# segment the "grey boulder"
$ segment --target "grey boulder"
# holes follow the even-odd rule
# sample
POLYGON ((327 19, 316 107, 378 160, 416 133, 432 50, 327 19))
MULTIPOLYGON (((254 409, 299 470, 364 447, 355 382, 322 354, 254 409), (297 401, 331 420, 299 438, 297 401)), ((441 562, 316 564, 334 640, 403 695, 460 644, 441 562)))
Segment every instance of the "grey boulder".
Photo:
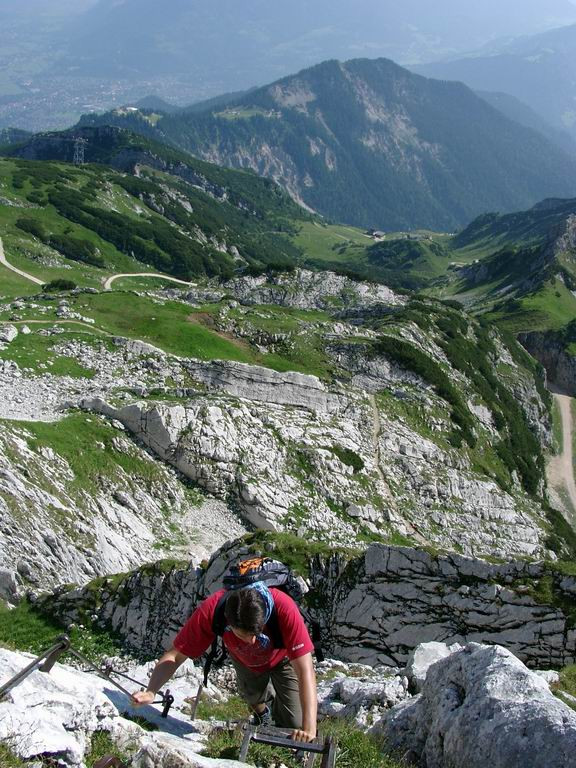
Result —
POLYGON ((433 642, 419 644, 411 653, 406 666, 406 673, 412 692, 420 692, 426 679, 427 673, 431 666, 440 660, 449 656, 456 651, 462 648, 458 643, 450 646, 445 643, 431 641, 433 642))
POLYGON ((499 646, 484 646, 473 643, 430 667, 421 694, 396 706, 372 731, 383 734, 390 748, 409 755, 412 761, 427 768, 576 768, 576 713, 553 696, 545 680, 529 670, 510 652, 499 646))

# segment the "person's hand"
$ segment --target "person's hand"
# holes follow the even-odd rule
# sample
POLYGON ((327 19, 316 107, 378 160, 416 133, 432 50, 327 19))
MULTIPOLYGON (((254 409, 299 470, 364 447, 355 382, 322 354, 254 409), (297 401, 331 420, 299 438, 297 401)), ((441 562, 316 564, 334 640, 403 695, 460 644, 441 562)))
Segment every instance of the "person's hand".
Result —
POLYGON ((141 706, 146 704, 150 704, 154 701, 155 697, 155 693, 151 691, 146 691, 142 690, 135 693, 131 695, 131 702, 135 707, 141 706))
POLYGON ((316 732, 313 732, 300 729, 295 729, 292 733, 290 738, 296 741, 307 742, 311 742, 316 736, 316 732))

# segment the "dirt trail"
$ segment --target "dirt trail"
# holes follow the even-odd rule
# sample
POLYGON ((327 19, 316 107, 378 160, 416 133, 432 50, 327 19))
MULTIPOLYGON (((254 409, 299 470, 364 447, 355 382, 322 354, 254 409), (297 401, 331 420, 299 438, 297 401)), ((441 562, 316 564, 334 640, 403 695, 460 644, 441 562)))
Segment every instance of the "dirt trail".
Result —
POLYGON ((0 263, 7 268, 15 273, 36 284, 40 285, 44 285, 46 281, 38 278, 30 274, 18 269, 10 264, 6 259, 3 246, 2 240, 0 237, 0 263))
POLYGON ((103 286, 105 290, 110 290, 113 282, 118 279, 123 278, 140 277, 157 278, 162 279, 191 287, 195 286, 196 283, 181 280, 167 275, 155 273, 125 273, 121 274, 115 274, 105 280, 103 286))
POLYGON ((116 336, 94 325, 80 321, 69 319, 58 320, 50 319, 26 319, 28 320, 9 321, 9 325, 28 325, 32 324, 53 325, 63 325, 74 324, 88 329, 93 332, 111 337, 116 336))
POLYGON ((574 478, 573 457, 573 424, 571 408, 572 398, 566 395, 553 393, 553 397, 559 407, 562 426, 562 453, 551 460, 548 467, 548 476, 550 484, 557 488, 563 487, 567 492, 573 508, 574 513, 576 513, 576 483, 574 478))

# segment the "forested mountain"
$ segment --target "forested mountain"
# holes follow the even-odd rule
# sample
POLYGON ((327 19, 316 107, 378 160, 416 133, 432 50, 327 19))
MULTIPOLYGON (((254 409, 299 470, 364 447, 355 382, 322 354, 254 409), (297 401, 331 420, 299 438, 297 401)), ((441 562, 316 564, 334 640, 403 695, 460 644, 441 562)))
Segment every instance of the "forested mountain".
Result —
POLYGON ((231 167, 248 168, 278 181, 298 200, 325 216, 361 226, 390 230, 423 227, 447 231, 459 228, 481 213, 494 210, 509 211, 528 206, 545 197, 576 194, 576 163, 536 132, 512 122, 462 85, 429 80, 411 73, 388 60, 357 59, 343 64, 332 60, 244 95, 231 104, 199 114, 185 112, 148 122, 133 113, 84 118, 84 124, 116 122, 159 137, 206 160, 231 167))
POLYGON ((574 106, 576 95, 576 24, 527 38, 522 38, 496 50, 446 62, 440 62, 414 67, 415 71, 430 77, 462 81, 474 89, 505 92, 514 96, 529 106, 548 122, 571 133, 576 137, 576 120, 574 106))
POLYGON ((64 128, 79 117, 88 105, 100 112, 153 94, 180 106, 264 84, 327 59, 385 56, 399 62, 412 64, 465 55, 488 44, 576 22, 576 6, 569 0, 492 0, 467 2, 464 14, 461 0, 408 0, 400 4, 395 0, 279 0, 275 2, 223 0, 207 3, 196 0, 166 0, 162 4, 147 0, 36 0, 6 0, 0 4, 0 26, 4 34, 0 52, 0 127, 17 127, 35 131, 64 128))
MULTIPOLYGON (((299 221, 311 218, 272 182, 251 174, 219 168, 120 129, 107 127, 82 130, 86 166, 71 165, 76 142, 68 132, 38 135, 24 143, 3 148, 13 158, 0 161, 3 201, 0 218, 4 240, 22 245, 22 237, 45 244, 73 260, 97 267, 126 266, 126 257, 185 280, 201 274, 231 276, 238 265, 260 269, 266 266, 285 266, 293 264, 301 252, 282 234, 293 231, 299 221)), ((32 244, 24 241, 24 251, 32 244)))

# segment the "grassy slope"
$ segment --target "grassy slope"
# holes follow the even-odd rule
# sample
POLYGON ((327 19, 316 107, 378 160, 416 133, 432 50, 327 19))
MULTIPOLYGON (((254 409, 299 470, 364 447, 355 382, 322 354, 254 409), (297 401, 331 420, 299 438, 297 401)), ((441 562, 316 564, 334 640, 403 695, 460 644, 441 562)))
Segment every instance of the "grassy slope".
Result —
MULTIPOLYGON (((226 171, 200 163, 215 179, 213 189, 217 199, 199 188, 198 182, 190 184, 167 173, 142 167, 140 178, 130 177, 102 165, 78 168, 66 163, 0 159, 0 194, 8 203, 0 206, 0 232, 9 261, 15 266, 45 281, 57 278, 70 279, 84 286, 98 286, 109 273, 167 272, 188 279, 195 275, 233 273, 233 258, 222 251, 221 242, 235 245, 249 263, 257 265, 280 260, 293 263, 299 252, 285 237, 302 212, 272 185, 249 175, 226 171), (60 248, 60 254, 48 245, 59 236, 81 240, 95 247, 104 269, 68 258, 60 248), (46 237, 32 235, 16 225, 20 219, 30 220, 42 228, 46 237), (119 232, 117 221, 123 222, 119 232)), ((10 286, 10 296, 17 292, 17 286, 10 286)))
MULTIPOLYGON (((288 309, 280 307, 253 307, 245 311, 231 310, 229 316, 240 323, 265 332, 289 334, 291 343, 273 353, 263 353, 243 339, 214 330, 215 316, 225 305, 205 305, 197 309, 177 301, 155 301, 148 297, 129 292, 113 290, 96 294, 82 294, 68 297, 70 308, 84 317, 93 319, 96 323, 92 329, 69 322, 60 325, 67 330, 66 336, 48 339, 38 336, 35 332, 40 327, 51 327, 56 319, 55 311, 59 300, 36 299, 34 303, 47 311, 27 306, 18 313, 24 322, 29 322, 33 333, 28 336, 20 336, 0 356, 15 360, 19 365, 38 370, 51 358, 50 348, 54 343, 65 339, 79 337, 77 332, 100 335, 106 333, 145 341, 172 354, 204 360, 216 359, 229 360, 260 365, 281 371, 293 370, 326 378, 331 377, 331 364, 324 351, 322 339, 313 329, 307 333, 307 328, 327 320, 328 316, 322 312, 288 309)), ((90 376, 90 372, 85 370, 67 358, 54 358, 54 364, 49 371, 56 373, 90 376)), ((13 312, 7 307, 0 311, 0 322, 9 320, 13 312)))
POLYGON ((29 335, 20 334, 6 348, 0 351, 0 359, 9 359, 15 361, 21 369, 27 369, 36 373, 48 370, 52 375, 67 376, 78 378, 89 378, 93 377, 93 372, 79 364, 74 358, 52 354, 52 347, 64 339, 82 341, 86 340, 86 335, 72 332, 56 337, 47 337, 33 332, 29 335))
MULTIPOLYGON (((71 280, 82 286, 99 287, 106 272, 145 272, 151 268, 120 252, 112 244, 101 238, 92 231, 61 216, 53 206, 39 207, 29 202, 27 198, 33 192, 46 194, 53 184, 39 182, 39 186, 33 186, 27 178, 19 188, 14 182, 18 167, 15 161, 0 158, 0 196, 6 196, 13 204, 0 206, 0 235, 3 241, 6 257, 13 266, 47 282, 57 278, 71 280), (60 235, 65 234, 94 243, 106 261, 107 271, 63 257, 30 234, 24 232, 15 225, 20 218, 31 218, 42 225, 46 231, 60 235), (58 261, 58 267, 38 260, 42 258, 46 261, 58 261)), ((17 296, 35 294, 39 290, 32 283, 0 266, 0 295, 17 296)), ((94 175, 87 171, 78 171, 73 186, 84 186, 94 175)), ((49 164, 53 170, 64 178, 74 172, 68 164, 49 164)), ((122 190, 117 189, 108 203, 118 205, 119 199, 126 196, 122 190)), ((127 215, 126 204, 122 213, 127 215)))

